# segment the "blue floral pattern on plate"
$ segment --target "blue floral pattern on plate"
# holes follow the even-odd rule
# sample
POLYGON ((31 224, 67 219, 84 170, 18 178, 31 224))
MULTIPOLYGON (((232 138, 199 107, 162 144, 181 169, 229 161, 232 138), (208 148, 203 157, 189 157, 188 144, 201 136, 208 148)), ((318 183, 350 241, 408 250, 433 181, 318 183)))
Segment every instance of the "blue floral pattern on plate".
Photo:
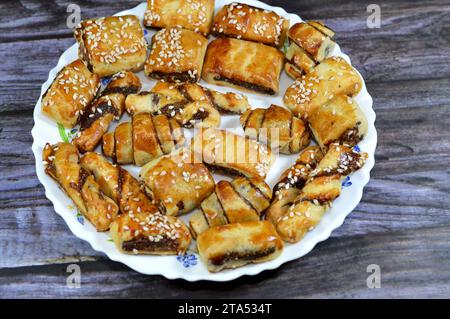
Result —
POLYGON ((106 86, 111 80, 111 77, 103 77, 101 80, 102 85, 106 86))
POLYGON ((176 257, 177 261, 181 263, 185 268, 189 268, 189 267, 197 265, 197 256, 194 254, 188 253, 186 253, 182 255, 181 254, 176 257))
POLYGON ((84 225, 84 218, 81 213, 77 212, 76 217, 78 222, 82 225, 84 225))
POLYGON ((354 151, 359 153, 361 150, 359 146, 357 145, 353 147, 353 149, 354 151))
POLYGON ((352 183, 349 176, 348 175, 342 183, 342 187, 349 187, 353 184, 352 183))

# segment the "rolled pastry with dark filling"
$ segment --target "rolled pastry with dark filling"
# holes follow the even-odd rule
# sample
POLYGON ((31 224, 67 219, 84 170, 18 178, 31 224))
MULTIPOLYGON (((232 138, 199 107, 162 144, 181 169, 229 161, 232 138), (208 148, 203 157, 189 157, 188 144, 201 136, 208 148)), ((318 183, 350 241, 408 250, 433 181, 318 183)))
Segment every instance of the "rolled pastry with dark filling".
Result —
POLYGON ((276 225, 279 219, 285 215, 289 208, 304 186, 311 173, 322 159, 323 155, 320 148, 317 146, 309 146, 302 151, 293 165, 285 171, 283 173, 274 187, 274 195, 270 204, 270 205, 265 212, 265 217, 275 225, 276 225))
POLYGON ((194 152, 201 155, 204 162, 209 168, 215 172, 229 175, 250 177, 257 177, 265 179, 274 161, 274 157, 270 149, 266 146, 246 137, 240 136, 227 131, 214 129, 202 129, 193 139, 191 145, 194 152))
POLYGON ((286 38, 286 34, 289 27, 289 21, 272 11, 262 9, 245 4, 235 2, 224 6, 217 14, 214 19, 212 30, 214 35, 219 36, 223 36, 246 40, 263 43, 270 46, 283 47, 286 38))
POLYGON ((200 256, 202 260, 206 265, 209 271, 214 272, 218 272, 227 268, 235 268, 243 266, 250 263, 257 263, 269 261, 274 259, 280 255, 283 249, 283 242, 277 233, 273 225, 267 221, 250 221, 248 222, 236 223, 213 227, 200 234, 197 240, 197 245, 200 256))
POLYGON ((288 37, 291 43, 295 43, 305 51, 315 62, 321 62, 333 51, 335 44, 331 38, 334 36, 334 32, 319 21, 310 21, 308 22, 303 22, 297 23, 290 28, 288 32, 288 37))
POLYGON ((80 127, 80 131, 72 142, 82 152, 86 152, 93 151, 104 135, 108 130, 110 124, 114 119, 119 120, 125 109, 125 100, 127 95, 137 93, 141 87, 141 82, 138 77, 131 72, 120 72, 113 76, 110 82, 102 93, 100 97, 95 100, 85 111, 81 116, 80 127))
POLYGON ((317 21, 309 21, 295 24, 288 32, 288 38, 290 44, 286 53, 286 60, 285 69, 288 75, 295 79, 299 78, 303 75, 312 71, 316 64, 322 62, 334 50, 335 44, 331 39, 333 38, 335 33, 321 22, 317 21))
POLYGON ((165 114, 168 118, 173 118, 181 125, 186 128, 197 127, 219 127, 221 119, 220 114, 240 114, 246 111, 249 107, 248 101, 246 97, 242 95, 233 93, 222 93, 208 89, 197 84, 191 83, 176 83, 158 82, 150 92, 142 92, 138 94, 133 94, 128 96, 125 103, 127 111, 130 114, 145 112, 156 114, 165 114))
POLYGON ((312 71, 317 64, 315 60, 309 56, 307 52, 301 47, 292 41, 287 50, 285 55, 286 59, 285 68, 286 73, 294 79, 298 79, 303 75, 308 73, 312 71))
POLYGON ((296 80, 287 90, 284 96, 284 104, 297 116, 306 119, 320 106, 331 100, 338 95, 354 96, 359 93, 362 87, 362 80, 357 71, 341 57, 331 57, 326 59, 318 65, 310 72, 296 80))
POLYGON ((158 158, 149 162, 141 169, 140 176, 145 185, 146 190, 155 200, 162 212, 168 215, 177 215, 189 212, 198 207, 202 201, 214 191, 214 180, 208 169, 192 151, 186 148, 181 148, 170 154, 158 158))
POLYGON ((190 82, 194 83, 199 81, 202 70, 204 57, 208 42, 206 38, 195 32, 177 27, 160 30, 153 36, 151 52, 145 64, 144 72, 146 76, 159 80, 164 80, 170 82, 190 82))
POLYGON ((164 114, 170 118, 174 118, 179 124, 186 128, 197 127, 218 127, 220 124, 220 114, 240 114, 246 111, 249 107, 248 100, 245 96, 234 93, 223 93, 212 90, 194 83, 176 83, 158 82, 153 88, 151 92, 142 92, 138 94, 133 94, 128 96, 125 103, 128 114, 134 114, 144 112, 149 112, 155 114, 164 114))
POLYGON ((180 101, 186 100, 189 102, 199 101, 200 102, 205 101, 209 103, 222 114, 241 114, 247 110, 250 107, 246 96, 241 94, 229 92, 223 93, 209 89, 196 83, 181 83, 177 84, 165 82, 158 82, 150 91, 161 94, 176 103, 180 101))
POLYGON ((231 223, 260 220, 260 216, 269 205, 272 197, 272 192, 270 188, 262 179, 256 178, 252 178, 238 177, 230 182, 223 180, 216 184, 214 193, 208 196, 200 205, 200 209, 194 212, 189 222, 191 232, 195 238, 203 232, 212 227, 231 223))
POLYGON ((102 149, 105 156, 109 157, 119 164, 134 164, 141 167, 150 161, 163 155, 168 154, 178 146, 184 144, 184 134, 182 129, 176 120, 167 118, 164 114, 152 116, 150 113, 140 113, 133 116, 131 122, 124 122, 118 125, 114 131, 106 134, 103 139, 102 149))
POLYGON ((310 143, 310 133, 308 127, 305 122, 295 116, 288 110, 280 106, 272 105, 268 109, 260 108, 249 110, 241 116, 240 121, 245 133, 245 135, 260 142, 265 143, 272 149, 279 149, 280 153, 289 154, 298 153, 310 143))
POLYGON ((365 116, 354 98, 344 95, 338 95, 317 108, 315 112, 309 117, 309 125, 315 139, 324 152, 332 142, 345 145, 352 147, 362 140, 368 129, 368 124, 365 116))
POLYGON ((230 38, 218 38, 209 43, 203 68, 203 78, 206 82, 217 85, 226 86, 249 92, 254 92, 271 95, 276 95, 279 90, 279 78, 284 65, 284 56, 280 51, 273 47, 258 43, 230 38))
POLYGON ((283 239, 288 242, 298 242, 305 236, 307 232, 314 229, 331 206, 334 200, 339 196, 341 191, 343 178, 353 172, 361 168, 364 164, 367 157, 367 153, 359 153, 346 146, 337 144, 333 144, 314 170, 310 173, 310 177, 284 215, 280 216, 274 221, 277 231, 283 239))
POLYGON ((125 253, 136 254, 153 254, 160 255, 175 254, 183 252, 188 248, 191 239, 189 231, 182 221, 174 217, 168 217, 161 214, 157 207, 144 191, 140 184, 132 175, 122 168, 109 162, 99 154, 90 152, 85 154, 81 160, 82 167, 94 174, 95 178, 103 192, 112 198, 119 206, 121 213, 111 225, 110 234, 119 250, 125 253))
POLYGON ((159 213, 150 214, 142 212, 140 213, 130 213, 132 212, 118 216, 111 225, 110 234, 117 247, 121 252, 129 254, 166 255, 174 255, 184 253, 188 248, 191 241, 191 237, 188 229, 180 219, 172 216, 166 216, 159 213))
POLYGON ((46 173, 57 182, 61 188, 73 201, 78 209, 94 226, 99 231, 105 231, 109 229, 111 223, 117 216, 119 209, 115 202, 101 191, 99 186, 90 172, 80 166, 79 159, 79 153, 75 146, 69 143, 59 143, 54 145, 46 144, 43 151, 43 159, 46 173))
POLYGON ((91 72, 82 60, 76 60, 63 68, 56 76, 53 82, 42 97, 42 109, 43 113, 55 121, 67 128, 71 128, 78 124, 81 115, 95 97, 101 85, 99 76, 91 72))
POLYGON ((93 174, 102 191, 109 197, 113 199, 118 205, 122 214, 131 213, 147 213, 151 214, 159 212, 157 206, 153 203, 152 199, 148 197, 143 188, 139 183, 129 172, 117 165, 111 163, 104 157, 98 153, 88 152, 81 159, 80 163, 83 168, 93 174))

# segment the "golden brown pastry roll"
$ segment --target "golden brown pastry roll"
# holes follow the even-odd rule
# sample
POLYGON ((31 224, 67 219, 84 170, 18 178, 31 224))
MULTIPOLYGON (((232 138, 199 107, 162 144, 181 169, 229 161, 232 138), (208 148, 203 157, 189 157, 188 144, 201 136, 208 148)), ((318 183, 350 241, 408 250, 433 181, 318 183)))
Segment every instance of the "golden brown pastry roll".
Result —
POLYGON ((299 78, 302 74, 302 71, 294 65, 288 61, 286 61, 285 66, 285 71, 291 78, 295 79, 299 78))
POLYGON ((244 177, 238 177, 230 182, 223 180, 216 184, 215 192, 206 198, 201 204, 199 209, 192 216, 189 223, 192 235, 196 237, 205 230, 211 227, 232 223, 259 220, 262 213, 269 205, 272 195, 271 189, 262 179, 256 178, 249 179, 244 177))
POLYGON ((169 255, 174 255, 185 252, 188 248, 191 241, 191 237, 187 228, 181 220, 172 216, 166 216, 159 213, 150 214, 148 213, 132 213, 123 214, 115 219, 111 226, 110 234, 117 247, 121 252, 131 254, 169 255))
POLYGON ((208 102, 222 114, 240 114, 246 111, 249 107, 249 105, 247 97, 243 95, 229 92, 227 93, 223 93, 209 89, 196 83, 182 83, 176 84, 164 82, 159 82, 152 88, 152 92, 158 93, 164 95, 167 99, 173 103, 176 103, 185 100, 189 102, 199 101, 200 102, 208 102))
POLYGON ((184 97, 180 97, 175 95, 171 96, 167 96, 159 93, 149 92, 143 92, 129 97, 126 102, 127 111, 131 114, 137 114, 145 112, 156 114, 163 114, 169 118, 174 120, 180 125, 187 128, 198 127, 216 127, 220 126, 221 118, 219 111, 207 100, 200 100, 194 101, 184 97))
POLYGON ((144 112, 149 112, 155 114, 164 114, 170 118, 174 118, 181 126, 189 128, 194 127, 219 127, 221 119, 220 114, 240 114, 249 108, 248 99, 240 94, 230 93, 222 93, 208 89, 195 83, 170 83, 160 81, 153 87, 151 92, 142 92, 138 94, 129 95, 125 103, 128 113, 133 114, 144 112))
POLYGON ((243 95, 230 92, 223 93, 213 90, 206 89, 206 93, 210 101, 217 110, 222 114, 241 114, 245 112, 249 107, 249 105, 247 97, 243 95))
POLYGON ((80 131, 72 142, 82 152, 93 151, 107 131, 111 122, 115 119, 118 120, 125 110, 125 99, 128 94, 137 93, 141 87, 141 82, 138 77, 131 72, 119 72, 113 76, 110 82, 102 93, 101 96, 94 101, 91 106, 86 109, 81 116, 80 123, 80 131))
POLYGON ((302 151, 293 165, 284 172, 280 177, 277 183, 274 187, 274 196, 270 205, 265 214, 266 219, 270 221, 275 225, 276 225, 280 218, 283 217, 298 195, 308 179, 312 171, 322 159, 323 155, 320 148, 317 146, 309 146, 302 151))
POLYGON ((153 116, 148 113, 138 113, 132 117, 132 121, 119 124, 115 131, 105 134, 103 141, 102 147, 104 155, 111 158, 118 163, 123 164, 134 164, 138 166, 142 166, 154 159, 170 152, 178 146, 184 144, 184 134, 182 129, 174 119, 169 119, 164 115, 157 115, 153 116))
POLYGON ((205 36, 209 34, 214 12, 214 0, 148 0, 144 18, 144 25, 147 27, 162 28, 175 27, 179 26, 189 30, 201 33, 205 36))
POLYGON ((166 114, 172 118, 172 114, 175 114, 174 117, 183 127, 190 128, 196 127, 201 128, 215 127, 219 127, 221 122, 220 113, 216 109, 211 106, 211 104, 205 101, 196 101, 186 104, 181 110, 171 109, 169 106, 158 111, 163 114, 166 114))
POLYGON ((146 62, 144 71, 146 76, 157 79, 173 82, 197 82, 200 78, 202 70, 204 58, 208 42, 206 38, 199 34, 192 31, 176 27, 174 28, 163 29, 159 31, 153 36, 152 47, 150 54, 146 62))
POLYGON ((312 132, 316 140, 323 150, 326 150, 329 144, 333 143, 337 143, 350 146, 355 146, 367 133, 368 127, 367 120, 355 99, 344 95, 338 95, 317 108, 315 112, 310 115, 309 120, 309 124, 312 132))
POLYGON ((69 143, 59 143, 54 145, 46 144, 43 151, 43 159, 45 167, 45 172, 58 183, 61 188, 73 201, 79 210, 94 226, 99 231, 105 231, 110 228, 110 224, 118 214, 119 209, 115 202, 101 191, 93 176, 79 164, 79 153, 75 146, 69 143))
MULTIPOLYGON (((278 232, 284 241, 292 243, 295 243, 299 241, 305 236, 307 232, 312 230, 320 221, 328 208, 326 205, 316 205, 309 201, 301 201, 290 207, 287 214, 280 219, 276 227, 278 232)), ((337 191, 341 181, 339 176, 329 176, 315 182, 318 183, 322 183, 329 187, 335 187, 337 191)))
POLYGON ((203 79, 207 82, 213 84, 227 86, 246 91, 274 95, 278 93, 279 89, 279 79, 284 63, 284 57, 282 53, 275 48, 260 43, 228 38, 219 38, 209 43, 203 68, 203 79))
POLYGON ((304 49, 299 46, 293 41, 289 46, 285 55, 286 59, 285 68, 286 73, 293 78, 296 79, 307 73, 311 72, 316 65, 316 62, 308 54, 304 49))
POLYGON ((309 174, 309 178, 305 185, 294 200, 291 200, 288 210, 283 214, 272 215, 271 221, 276 225, 277 231, 284 240, 290 242, 297 242, 303 238, 306 233, 314 228, 320 221, 333 202, 340 194, 342 185, 342 181, 345 176, 357 170, 363 166, 367 157, 367 153, 359 153, 346 146, 337 144, 333 144, 314 170, 309 174))
POLYGON ((154 114, 162 107, 161 100, 163 97, 158 94, 147 91, 142 91, 136 94, 131 94, 126 98, 125 103, 125 107, 128 114, 132 115, 140 113, 150 113, 154 114))
POLYGON ((112 75, 120 71, 140 71, 143 67, 146 59, 147 43, 144 37, 144 32, 138 17, 131 15, 115 16, 84 20, 79 25, 75 30, 75 37, 79 47, 79 58, 86 62, 90 70, 102 77, 112 75))
POLYGON ((249 221, 251 222, 236 223, 220 226, 213 227, 202 233, 197 239, 197 245, 200 256, 202 260, 206 265, 209 271, 216 272, 226 268, 235 268, 243 266, 250 263, 257 263, 272 260, 279 256, 283 249, 283 242, 277 233, 273 225, 267 221, 249 221))
POLYGON ((312 71, 316 64, 322 61, 333 51, 335 44, 331 39, 334 35, 334 31, 325 26, 322 22, 316 21, 309 21, 307 22, 297 23, 288 31, 289 46, 286 53, 286 59, 285 70, 289 76, 296 79, 312 71))
POLYGON ((318 146, 313 145, 305 148, 299 155, 295 162, 292 166, 282 173, 277 183, 274 188, 274 190, 287 189, 292 188, 296 188, 301 189, 304 185, 308 178, 311 172, 317 167, 318 163, 322 161, 324 155, 321 150, 318 146))
POLYGON ((169 111, 182 109, 188 104, 196 101, 211 104, 220 114, 242 114, 250 107, 246 96, 230 92, 224 93, 212 90, 195 83, 170 83, 161 81, 156 84, 150 92, 142 92, 138 94, 132 94, 128 96, 125 103, 127 111, 131 115, 142 112, 158 113, 160 110, 169 111), (174 106, 169 109, 170 105, 174 106))
POLYGON ((98 75, 91 73, 85 64, 80 60, 76 60, 66 66, 58 73, 53 82, 42 97, 42 109, 43 113, 55 121, 62 124, 67 128, 72 128, 78 123, 80 116, 96 95, 100 86, 100 79, 98 75))
POLYGON ((286 214, 278 220, 276 227, 278 232, 284 241, 294 243, 300 241, 308 231, 312 230, 320 221, 325 213, 331 205, 331 202, 340 195, 342 179, 342 175, 331 175, 329 176, 324 176, 314 179, 306 185, 295 199, 293 203, 289 208, 286 214))
POLYGON ((308 24, 324 34, 330 38, 333 38, 335 34, 335 32, 324 24, 324 23, 320 21, 315 21, 311 20, 307 22, 308 24))
POLYGON ((214 19, 212 30, 214 35, 219 36, 223 36, 246 40, 263 43, 269 45, 279 47, 283 46, 286 38, 286 34, 289 27, 289 21, 280 16, 274 12, 251 6, 246 4, 238 3, 233 3, 223 6, 214 19))
POLYGON ((249 110, 241 116, 240 121, 246 136, 259 141, 263 143, 267 143, 270 148, 277 149, 282 153, 287 154, 298 153, 310 143, 310 133, 307 125, 300 119, 296 117, 288 110, 280 106, 272 105, 268 109, 260 108, 249 110))
POLYGON ((254 177, 265 178, 274 161, 274 157, 270 149, 259 143, 246 137, 239 136, 226 131, 214 129, 203 129, 196 135, 192 141, 192 148, 197 154, 201 154, 203 160, 207 166, 216 172, 221 173, 244 176, 249 178, 254 177))
POLYGON ((189 212, 199 206, 202 201, 214 191, 214 180, 211 174, 201 160, 196 158, 189 149, 183 148, 171 153, 149 162, 141 169, 140 176, 144 183, 147 191, 158 204, 162 212, 168 215, 176 215, 189 212))
POLYGON ((284 103, 294 114, 305 119, 309 117, 317 108, 338 95, 345 94, 343 95, 353 96, 359 93, 362 87, 362 80, 356 70, 341 57, 331 57, 326 59, 307 74, 296 80, 287 90, 284 97, 284 103))
POLYGON ((81 158, 80 163, 82 167, 93 174, 102 191, 109 197, 113 199, 119 206, 121 213, 147 213, 151 214, 159 211, 156 205, 154 205, 152 199, 149 198, 139 183, 129 172, 117 165, 112 164, 104 157, 97 153, 92 152, 88 152, 81 158))
POLYGON ((328 151, 322 159, 311 173, 310 176, 314 177, 318 176, 327 175, 338 174, 346 176, 359 169, 363 166, 367 158, 368 154, 362 152, 358 152, 354 150, 350 147, 342 145, 337 143, 332 143, 329 147, 328 151))
POLYGON ((288 37, 291 43, 295 43, 302 48, 307 52, 309 56, 317 62, 321 62, 334 50, 335 44, 327 34, 322 32, 321 30, 328 30, 332 31, 323 25, 317 22, 313 22, 312 26, 309 22, 301 22, 294 25, 289 29, 288 33, 288 37), (320 25, 320 29, 316 28, 320 25))
MULTIPOLYGON (((159 144, 158 138, 155 127, 154 123, 153 118, 150 114, 143 113, 135 115, 132 119, 133 139, 133 147, 134 161, 137 166, 142 166, 151 160, 160 156, 164 154, 159 144)), ((170 125, 167 118, 165 117, 167 121, 166 124, 169 125, 170 130, 170 125)))
POLYGON ((124 164, 133 163, 134 159, 133 146, 133 127, 132 122, 123 122, 118 125, 114 131, 114 138, 115 142, 114 155, 113 159, 119 164, 124 164))

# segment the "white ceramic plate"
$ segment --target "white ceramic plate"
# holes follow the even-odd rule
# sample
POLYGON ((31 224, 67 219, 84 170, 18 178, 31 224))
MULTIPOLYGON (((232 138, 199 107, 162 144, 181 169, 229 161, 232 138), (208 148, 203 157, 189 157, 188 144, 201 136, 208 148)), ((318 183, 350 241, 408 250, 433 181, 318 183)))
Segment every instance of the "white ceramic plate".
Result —
MULTIPOLYGON (((35 125, 32 131, 34 141, 32 149, 36 159, 36 170, 38 178, 44 186, 46 196, 54 205, 55 210, 65 221, 73 233, 78 237, 89 242, 95 250, 103 252, 112 260, 121 262, 141 273, 150 275, 158 274, 170 279, 181 278, 190 281, 206 280, 215 281, 229 281, 244 275, 255 275, 265 270, 277 268, 284 263, 301 257, 311 251, 317 243, 326 240, 334 229, 338 228, 343 222, 345 218, 357 205, 361 199, 364 186, 369 182, 370 172, 374 164, 374 156, 377 140, 377 136, 374 124, 375 120, 375 114, 372 108, 372 99, 364 85, 356 99, 366 116, 369 124, 368 133, 358 145, 361 150, 368 153, 369 157, 364 167, 352 175, 350 180, 345 182, 341 196, 335 200, 332 208, 326 214, 318 226, 304 237, 300 242, 286 246, 282 254, 276 259, 265 263, 249 265, 237 269, 223 271, 215 274, 208 272, 206 268, 195 253, 191 252, 183 256, 149 256, 127 255, 120 253, 109 238, 108 233, 99 233, 76 211, 71 200, 61 191, 53 180, 45 174, 42 160, 42 150, 47 142, 54 143, 62 140, 57 125, 41 113, 41 97, 37 102, 34 112, 35 125)), ((282 97, 286 89, 293 81, 283 72, 280 83, 280 95, 273 97, 247 93, 251 106, 256 107, 268 107, 272 104, 283 105, 282 97)), ((62 54, 56 67, 51 70, 47 81, 42 85, 41 96, 49 87, 59 70, 77 58, 77 43, 62 54)), ((293 163, 298 155, 279 155, 267 178, 267 182, 273 186, 280 174, 293 163)), ((290 20, 291 25, 298 22, 302 21, 298 15, 290 14, 280 7, 272 7, 256 0, 242 0, 242 2, 258 7, 271 10, 290 20)), ((222 128, 234 128, 238 134, 243 135, 238 116, 222 116, 222 128)), ((132 14, 138 16, 142 21, 146 5, 142 3, 133 9, 121 12, 115 15, 132 14)), ((148 90, 154 85, 155 81, 146 79, 141 71, 139 75, 143 83, 143 90, 148 90)), ((341 52, 337 45, 332 55, 341 56, 350 62, 349 57, 341 52)), ((216 11, 224 5, 233 2, 228 0, 216 0, 216 11)), ((224 92, 233 90, 206 84, 202 81, 202 85, 224 92)), ((131 166, 125 166, 134 176, 138 176, 139 168, 131 166)), ((149 42, 154 31, 147 29, 146 37, 149 42)), ((192 136, 193 130, 185 130, 187 137, 192 136)), ((182 218, 188 221, 189 214, 182 218)), ((125 121, 129 118, 125 116, 121 121, 125 121)), ((216 181, 223 177, 215 176, 216 181)))

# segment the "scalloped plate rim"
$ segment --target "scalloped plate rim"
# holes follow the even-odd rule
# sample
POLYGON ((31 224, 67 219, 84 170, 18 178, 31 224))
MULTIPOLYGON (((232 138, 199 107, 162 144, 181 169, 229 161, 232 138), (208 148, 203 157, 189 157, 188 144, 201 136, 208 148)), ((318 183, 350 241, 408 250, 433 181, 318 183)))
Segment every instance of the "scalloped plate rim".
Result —
MULTIPOLYGON (((299 245, 301 249, 300 253, 286 255, 286 250, 276 259, 268 262, 253 264, 238 268, 217 273, 209 273, 209 277, 199 276, 184 269, 157 269, 157 267, 143 269, 144 263, 138 263, 130 262, 130 255, 120 253, 115 247, 112 252, 104 249, 95 239, 98 233, 87 230, 73 218, 73 214, 67 212, 62 203, 56 198, 56 194, 52 193, 47 186, 45 179, 49 178, 39 165, 41 156, 39 149, 38 126, 36 122, 37 115, 40 110, 41 96, 50 85, 57 72, 64 66, 64 56, 67 52, 76 48, 76 43, 61 54, 57 64, 49 73, 48 78, 41 88, 41 93, 34 109, 33 116, 35 124, 31 132, 33 139, 32 150, 36 160, 35 165, 37 177, 45 189, 45 196, 53 203, 56 213, 62 217, 74 235, 88 242, 94 250, 104 253, 111 260, 123 263, 137 272, 148 275, 161 275, 168 279, 183 279, 190 282, 199 281, 216 281, 220 282, 234 280, 242 276, 253 276, 267 270, 272 270, 278 268, 283 264, 300 258, 306 255, 319 243, 329 238, 332 232, 343 224, 346 218, 355 208, 359 203, 362 197, 364 188, 370 180, 370 172, 375 163, 374 155, 377 143, 377 134, 375 124, 376 115, 373 109, 373 100, 368 92, 363 77, 363 90, 358 94, 367 100, 366 110, 370 129, 373 127, 371 143, 367 145, 369 157, 364 167, 357 172, 359 188, 352 187, 353 200, 345 206, 347 212, 338 215, 332 219, 325 229, 307 242, 301 241, 290 246, 299 245)), ((285 12, 284 8, 271 6, 256 0, 242 0, 241 2, 272 10, 291 19, 303 21, 298 15, 285 12)), ((135 7, 115 14, 120 15, 145 8, 146 3, 144 2, 135 7)), ((340 50, 339 44, 337 46, 336 53, 351 63, 350 58, 340 50)), ((163 258, 158 256, 144 256, 148 258, 163 258)), ((234 1, 222 1, 218 2, 230 3, 234 1)))

